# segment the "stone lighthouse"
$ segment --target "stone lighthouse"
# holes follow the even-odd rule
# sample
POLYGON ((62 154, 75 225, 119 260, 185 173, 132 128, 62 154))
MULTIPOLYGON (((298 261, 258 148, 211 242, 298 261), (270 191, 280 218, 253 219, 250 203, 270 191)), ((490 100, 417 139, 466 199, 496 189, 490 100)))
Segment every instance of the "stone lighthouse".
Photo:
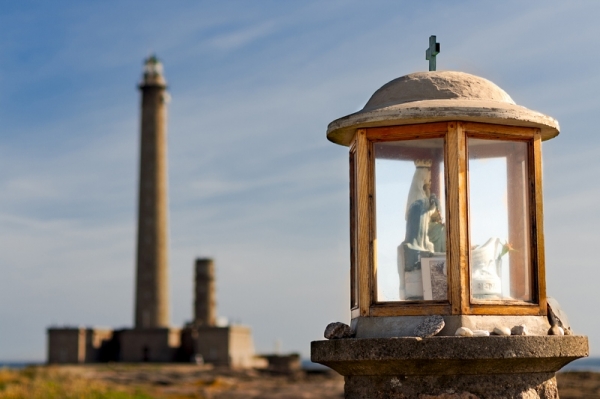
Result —
POLYGON ((117 329, 89 328, 78 326, 48 327, 48 363, 88 363, 112 361, 135 362, 184 362, 201 357, 206 362, 214 365, 241 368, 253 368, 255 352, 250 328, 246 326, 216 324, 215 266, 212 259, 205 258, 197 259, 195 264, 196 276, 194 319, 183 328, 170 326, 168 264, 167 132, 166 128, 168 93, 162 63, 153 55, 145 60, 142 80, 138 86, 141 96, 140 167, 135 306, 135 321, 134 328, 117 329))
POLYGON ((167 131, 166 127, 168 95, 166 81, 163 75, 163 65, 153 54, 145 62, 143 78, 139 86, 141 93, 141 138, 137 250, 135 321, 135 328, 159 328, 169 327, 170 322, 169 307, 168 272, 168 236, 167 131))

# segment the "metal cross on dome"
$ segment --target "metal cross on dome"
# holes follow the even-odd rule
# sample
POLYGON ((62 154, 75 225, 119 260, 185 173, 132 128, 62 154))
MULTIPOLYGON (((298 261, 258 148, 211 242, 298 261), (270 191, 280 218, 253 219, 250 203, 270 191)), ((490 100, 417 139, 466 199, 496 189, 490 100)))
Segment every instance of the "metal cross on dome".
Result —
POLYGON ((436 43, 436 37, 437 36, 433 35, 429 37, 429 47, 426 51, 426 58, 429 62, 429 71, 435 71, 436 69, 436 55, 439 54, 440 50, 440 43, 436 43))

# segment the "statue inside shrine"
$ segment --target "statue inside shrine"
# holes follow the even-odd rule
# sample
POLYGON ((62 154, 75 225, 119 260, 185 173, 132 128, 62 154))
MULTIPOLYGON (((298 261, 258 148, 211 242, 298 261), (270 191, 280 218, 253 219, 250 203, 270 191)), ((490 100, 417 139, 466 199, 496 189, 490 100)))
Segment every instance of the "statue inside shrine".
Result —
MULTIPOLYGON (((438 197, 432 192, 431 175, 432 159, 418 159, 414 161, 416 167, 408 194, 405 213, 406 225, 405 239, 398 247, 398 270, 400 278, 400 300, 446 300, 447 280, 445 260, 446 256, 446 230, 438 197)), ((502 257, 511 249, 508 243, 503 244, 500 238, 492 237, 482 245, 474 245, 471 251, 472 294, 475 299, 502 299, 502 257)))
POLYGON ((431 173, 432 159, 416 159, 415 164, 416 168, 408 195, 405 217, 406 221, 406 230, 405 239, 398 248, 398 266, 400 277, 400 298, 407 300, 423 300, 423 281, 421 267, 421 257, 445 257, 446 245, 446 236, 445 227, 440 210, 439 200, 435 194, 431 192, 431 173))
POLYGON ((472 296, 477 299, 510 299, 510 296, 502 292, 502 281, 503 259, 504 255, 514 250, 508 242, 503 244, 500 238, 494 237, 488 240, 485 244, 478 246, 474 246, 471 251, 471 271, 472 275, 471 282, 472 286, 471 291, 472 296))
POLYGON ((430 222, 434 213, 439 210, 439 203, 435 194, 431 194, 431 160, 415 160, 416 169, 412 181, 408 197, 405 216, 406 220, 406 233, 404 242, 409 248, 432 252, 434 251, 434 245, 431 241, 428 234, 430 222))

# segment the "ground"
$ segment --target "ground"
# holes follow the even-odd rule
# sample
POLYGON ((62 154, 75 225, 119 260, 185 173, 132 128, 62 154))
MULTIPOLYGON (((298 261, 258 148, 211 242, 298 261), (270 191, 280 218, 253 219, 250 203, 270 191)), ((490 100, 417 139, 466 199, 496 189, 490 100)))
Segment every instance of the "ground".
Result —
MULTIPOLYGON (((298 399, 302 398, 337 399, 343 398, 343 379, 335 374, 325 375, 305 375, 301 373, 293 376, 271 375, 252 370, 244 371, 234 371, 223 369, 215 369, 209 366, 181 365, 161 365, 151 364, 139 365, 117 364, 70 366, 39 366, 18 370, 0 369, 0 399, 172 399, 236 399, 240 398, 281 399, 298 399)), ((600 398, 600 373, 578 372, 558 373, 558 382, 561 399, 590 398, 600 398)))
POLYGON ((306 398, 341 399, 343 390, 343 379, 336 375, 306 375, 302 373, 292 376, 271 375, 253 370, 232 371, 225 369, 216 369, 209 366, 148 364, 142 365, 114 364, 103 365, 49 366, 31 367, 20 371, 4 369, 0 371, 0 399, 59 399, 185 399, 233 399, 244 398, 277 399, 295 399, 306 398))

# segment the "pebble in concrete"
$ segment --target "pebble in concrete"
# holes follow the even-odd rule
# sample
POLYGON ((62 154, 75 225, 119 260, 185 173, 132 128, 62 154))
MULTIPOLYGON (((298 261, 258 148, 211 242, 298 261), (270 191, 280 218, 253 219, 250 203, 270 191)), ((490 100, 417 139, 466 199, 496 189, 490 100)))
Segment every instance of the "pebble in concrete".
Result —
POLYGON ((336 339, 351 338, 354 334, 349 326, 343 323, 339 322, 335 322, 328 324, 323 335, 327 339, 336 339))
POLYGON ((571 329, 571 327, 566 327, 568 328, 564 329, 564 334, 567 335, 573 335, 573 333, 571 329))
POLYGON ((435 335, 441 331, 445 325, 443 317, 438 315, 434 315, 425 318, 415 329, 414 334, 415 336, 424 338, 431 337, 435 335))
POLYGON ((511 329, 507 327, 495 327, 493 331, 494 336, 495 335, 506 336, 510 336, 511 334, 511 329))
POLYGON ((490 335, 489 331, 481 330, 474 330, 473 332, 473 336, 476 337, 481 337, 488 336, 490 335))
POLYGON ((456 330, 455 335, 456 336, 472 337, 473 335, 473 331, 466 327, 461 327, 456 330))
POLYGON ((548 332, 548 335, 558 335, 560 336, 565 335, 565 331, 563 328, 556 325, 553 325, 548 332))
POLYGON ((519 326, 514 326, 511 330, 511 335, 528 335, 527 327, 524 325, 517 325, 519 326))

